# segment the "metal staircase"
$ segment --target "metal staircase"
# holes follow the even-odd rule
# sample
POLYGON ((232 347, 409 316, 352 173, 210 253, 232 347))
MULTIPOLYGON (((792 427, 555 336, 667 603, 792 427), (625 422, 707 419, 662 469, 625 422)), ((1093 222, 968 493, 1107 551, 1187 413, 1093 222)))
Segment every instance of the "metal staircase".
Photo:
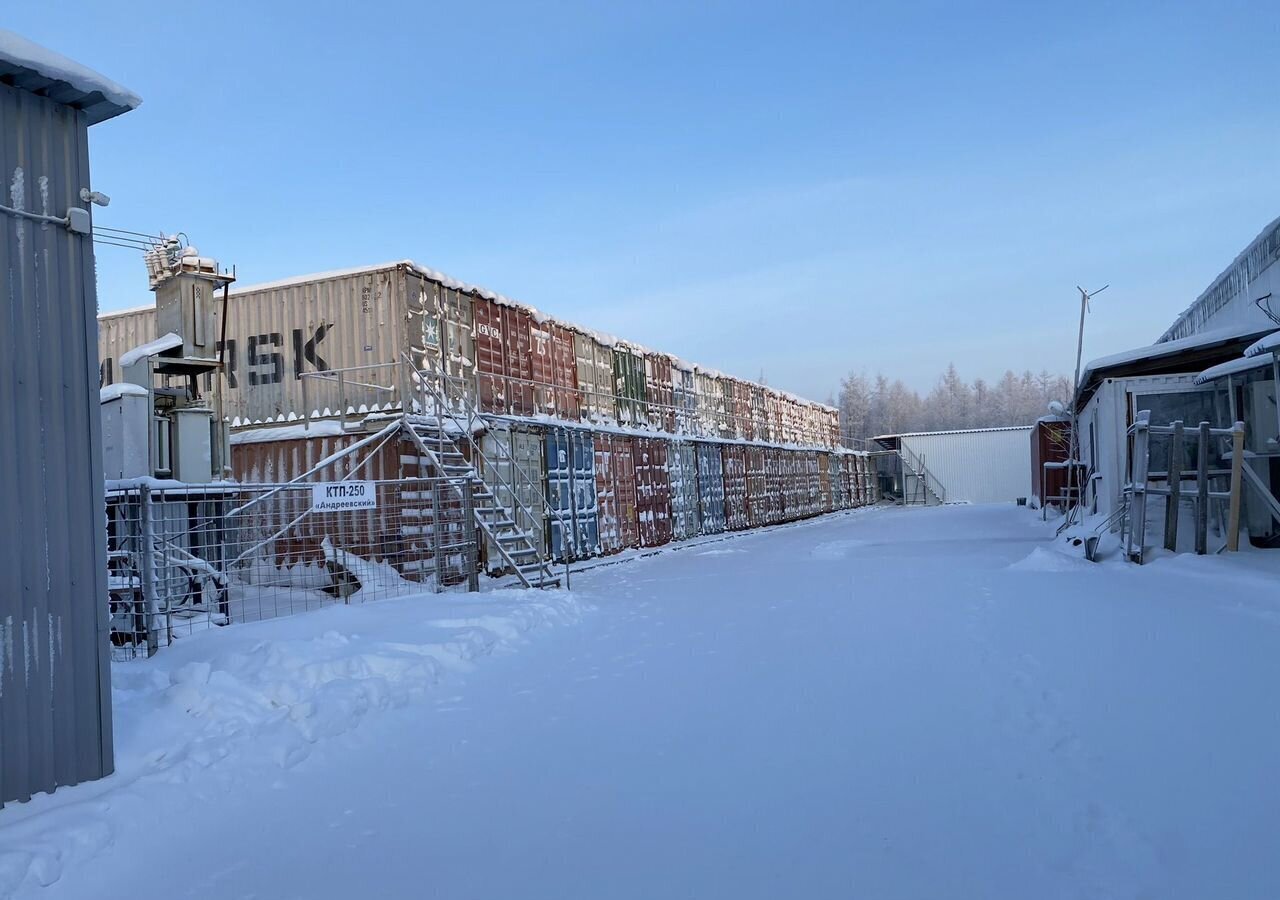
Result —
POLYGON ((903 472, 903 505, 917 505, 922 506, 945 504, 946 489, 926 466, 923 459, 915 455, 908 447, 899 444, 898 454, 902 462, 903 472), (914 478, 914 490, 908 490, 907 478, 914 478))
MULTIPOLYGON (((537 521, 549 514, 567 528, 560 513, 551 507, 539 483, 520 467, 508 444, 492 436, 487 456, 474 436, 483 423, 476 409, 461 390, 448 397, 440 382, 449 376, 410 368, 417 399, 417 409, 405 415, 406 432, 420 455, 445 477, 488 542, 525 587, 552 588, 562 585, 529 531, 521 527, 517 520, 522 513, 529 522, 537 521), (501 472, 509 466, 514 478, 532 486, 541 508, 536 511, 522 501, 519 494, 501 472), (475 465, 482 462, 491 479, 487 484, 475 465), (470 450, 470 462, 463 450, 464 445, 470 450)), ((563 575, 563 585, 568 588, 569 570, 566 560, 563 575)))

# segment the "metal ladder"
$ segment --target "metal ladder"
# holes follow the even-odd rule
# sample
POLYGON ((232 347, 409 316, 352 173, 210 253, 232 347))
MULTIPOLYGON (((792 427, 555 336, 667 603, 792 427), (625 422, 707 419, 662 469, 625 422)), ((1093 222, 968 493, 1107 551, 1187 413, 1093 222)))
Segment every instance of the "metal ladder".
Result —
MULTIPOLYGON (((545 515, 557 518, 565 534, 570 533, 560 513, 551 506, 538 483, 520 467, 508 445, 494 437, 492 444, 497 458, 484 453, 475 437, 476 426, 484 424, 463 390, 448 398, 436 382, 447 376, 419 371, 414 367, 410 369, 420 400, 417 413, 406 413, 406 432, 420 453, 448 479, 465 506, 470 506, 474 522, 525 587, 548 588, 560 587, 562 581, 551 569, 530 532, 520 526, 516 519, 521 512, 532 522, 545 515), (501 469, 505 464, 510 466, 515 478, 531 488, 543 506, 537 517, 503 475, 501 469), (484 481, 473 462, 482 462, 495 481, 492 487, 484 481), (459 444, 460 440, 466 442, 471 452, 471 463, 459 444)), ((565 560, 563 585, 569 587, 569 567, 565 560)))

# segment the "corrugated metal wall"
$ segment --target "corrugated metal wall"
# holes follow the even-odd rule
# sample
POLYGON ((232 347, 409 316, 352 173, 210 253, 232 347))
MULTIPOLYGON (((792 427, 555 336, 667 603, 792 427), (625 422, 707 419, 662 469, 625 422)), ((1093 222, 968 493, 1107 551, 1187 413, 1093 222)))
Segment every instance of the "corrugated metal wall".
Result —
MULTIPOLYGON (((103 478, 96 356, 96 298, 93 250, 90 239, 57 226, 0 214, 0 279, 4 298, 0 325, 0 469, 6 480, 6 514, 0 517, 0 803, 101 776, 112 770, 103 478)), ((70 206, 82 206, 78 192, 90 182, 85 114, 0 84, 0 164, 6 205, 61 217, 70 206)))
POLYGON ((926 467, 945 488, 945 501, 950 502, 984 503, 1012 501, 1030 496, 1030 438, 1031 426, 1014 428, 912 435, 901 436, 902 444, 923 460, 926 467))

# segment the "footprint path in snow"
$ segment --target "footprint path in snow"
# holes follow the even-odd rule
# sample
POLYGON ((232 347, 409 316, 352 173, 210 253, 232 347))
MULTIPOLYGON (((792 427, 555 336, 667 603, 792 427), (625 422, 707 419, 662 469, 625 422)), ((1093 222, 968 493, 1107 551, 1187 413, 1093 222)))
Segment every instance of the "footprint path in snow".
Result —
POLYGON ((1032 653, 997 644, 991 634, 992 617, 999 616, 1004 601, 997 599, 992 580, 1006 577, 1002 572, 986 575, 962 588, 970 599, 965 625, 974 644, 982 676, 991 683, 987 696, 994 698, 993 721, 1012 743, 1022 748, 1022 760, 1015 778, 1046 798, 1039 806, 1045 810, 1073 810, 1054 826, 1061 830, 1063 850, 1050 867, 1063 897, 1142 898, 1159 896, 1152 887, 1158 880, 1158 853, 1123 810, 1098 798, 1101 793, 1085 742, 1064 712, 1060 694, 1045 682, 1049 676, 1040 660, 1032 653))

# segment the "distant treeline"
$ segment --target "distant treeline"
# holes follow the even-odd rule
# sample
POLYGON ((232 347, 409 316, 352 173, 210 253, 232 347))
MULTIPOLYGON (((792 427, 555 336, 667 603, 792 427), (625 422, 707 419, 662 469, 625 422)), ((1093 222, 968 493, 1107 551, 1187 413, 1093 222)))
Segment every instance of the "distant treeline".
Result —
POLYGON ((1021 425, 1029 425, 1046 413, 1051 400, 1068 401, 1071 393, 1069 378, 1043 371, 1037 375, 1026 370, 1020 377, 1010 370, 994 385, 979 378, 970 383, 962 380, 953 363, 938 380, 934 388, 924 396, 897 380, 891 381, 879 372, 873 377, 853 372, 843 380, 835 405, 839 407, 843 436, 859 440, 882 434, 1021 425))

